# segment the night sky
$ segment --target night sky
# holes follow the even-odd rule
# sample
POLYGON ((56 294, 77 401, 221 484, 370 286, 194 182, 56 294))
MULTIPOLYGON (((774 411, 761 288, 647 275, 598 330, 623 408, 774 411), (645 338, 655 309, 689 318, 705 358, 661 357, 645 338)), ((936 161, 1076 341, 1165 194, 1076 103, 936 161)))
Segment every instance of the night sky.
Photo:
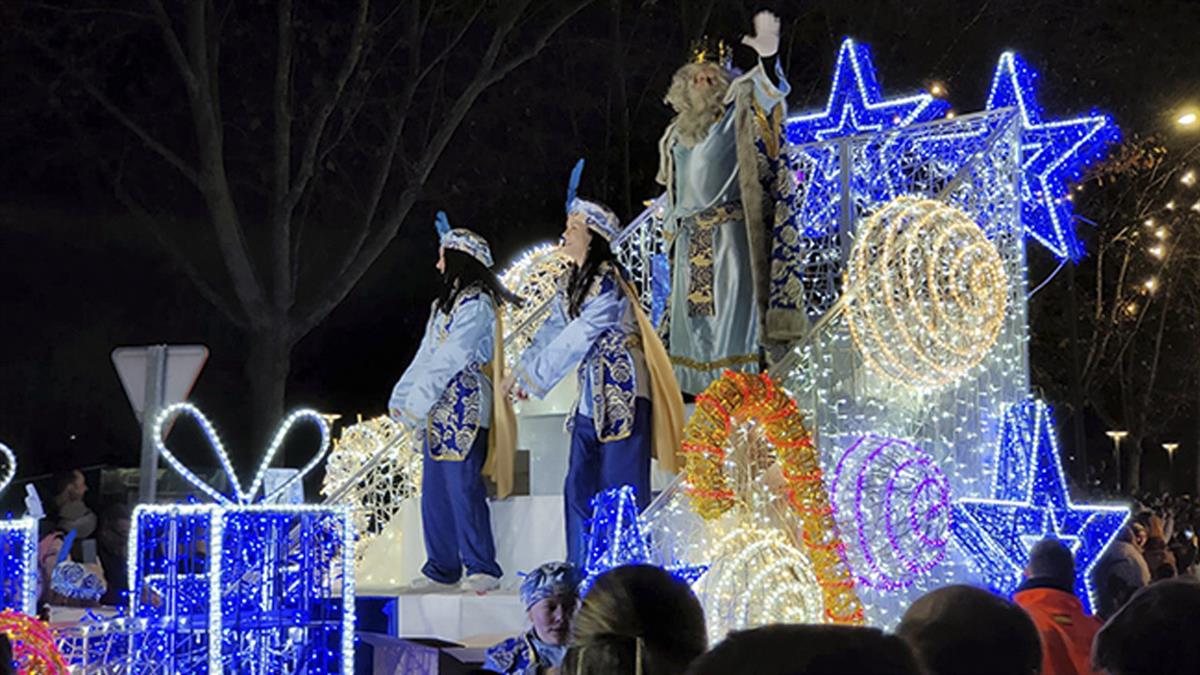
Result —
MULTIPOLYGON (((110 185, 80 138, 127 162, 143 191, 161 191, 161 200, 182 217, 170 226, 199 251, 211 236, 201 203, 164 176, 171 171, 145 153, 136 139, 94 108, 76 108, 80 96, 35 43, 48 23, 47 11, 17 0, 0 12, 5 34, 0 39, 0 158, 0 437, 20 454, 23 477, 72 465, 133 466, 137 459, 140 432, 108 356, 117 345, 202 343, 213 353, 192 397, 238 449, 248 438, 244 335, 208 303, 141 224, 114 199, 110 185)), ((704 21, 696 3, 685 18, 678 2, 594 2, 566 23, 539 55, 484 92, 435 166, 398 235, 344 302, 294 349, 286 402, 351 416, 382 414, 390 388, 415 350, 436 285, 433 211, 446 209, 454 225, 475 228, 491 240, 498 261, 506 261, 529 244, 555 237, 561 227, 563 194, 569 166, 581 155, 589 160, 581 192, 610 202, 625 220, 637 214, 639 201, 655 196, 656 142, 670 114, 660 102, 672 72, 688 53, 683 21, 698 22, 708 34, 736 39, 759 6, 717 1, 704 21), (627 134, 628 167, 620 152, 627 134)), ((871 45, 885 93, 896 96, 939 80, 960 113, 981 109, 996 59, 1004 49, 1016 49, 1042 73, 1041 102, 1053 115, 1102 109, 1114 114, 1127 137, 1165 130, 1171 112, 1190 99, 1200 103, 1200 58, 1195 51, 1200 2, 964 2, 773 2, 783 19, 782 60, 794 90, 788 104, 794 112, 823 104, 838 43, 847 34, 871 45)), ((230 21, 229 49, 219 76, 229 96, 270 96, 271 14, 254 15, 264 3, 245 3, 249 7, 230 21)), ((179 83, 147 64, 166 58, 153 32, 135 31, 125 46, 131 70, 108 71, 101 84, 121 89, 125 80, 167 99, 181 96, 179 83)), ((137 111, 163 131, 162 139, 187 158, 195 146, 184 125, 170 124, 144 96, 137 111)), ((315 35, 347 21, 338 3, 314 3, 307 29, 315 35)), ((318 246, 335 244, 346 235, 332 208, 310 227, 318 246)), ((470 33, 455 51, 464 66, 484 52, 487 35, 470 33)), ((228 283, 214 254, 198 252, 198 265, 219 285, 228 283)), ((1032 253, 1031 278, 1039 280, 1054 266, 1048 255, 1032 253)), ((254 172, 255 154, 248 151, 230 171, 254 172)), ((336 58, 339 32, 330 29, 330 63, 336 58)), ((229 130, 230 144, 255 131, 229 130)), ((79 44, 50 43, 52 49, 75 50, 79 44)), ((251 214, 244 225, 251 234, 258 226, 251 214)), ((340 199, 357 199, 349 186, 340 199)))

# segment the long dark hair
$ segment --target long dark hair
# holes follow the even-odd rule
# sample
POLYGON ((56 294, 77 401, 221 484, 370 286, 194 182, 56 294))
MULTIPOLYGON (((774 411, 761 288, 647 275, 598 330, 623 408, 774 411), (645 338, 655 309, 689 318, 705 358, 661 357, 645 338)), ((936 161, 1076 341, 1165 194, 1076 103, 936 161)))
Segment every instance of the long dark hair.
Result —
POLYGON ((591 231, 591 237, 585 259, 582 265, 572 268, 567 286, 568 308, 568 313, 571 318, 577 317, 590 289, 605 263, 612 267, 622 279, 627 279, 627 275, 612 250, 610 243, 606 239, 591 231))
POLYGON ((438 307, 444 314, 449 314, 460 293, 476 285, 490 295, 497 305, 505 301, 519 307, 524 304, 524 300, 507 289, 496 275, 472 256, 457 250, 446 248, 444 252, 445 270, 443 274, 443 285, 438 298, 438 307))

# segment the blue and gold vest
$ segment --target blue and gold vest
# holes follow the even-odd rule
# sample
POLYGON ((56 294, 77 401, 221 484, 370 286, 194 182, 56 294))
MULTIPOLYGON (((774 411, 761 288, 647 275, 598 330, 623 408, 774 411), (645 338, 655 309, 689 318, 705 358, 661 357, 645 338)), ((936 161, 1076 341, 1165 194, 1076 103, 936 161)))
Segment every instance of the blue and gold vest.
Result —
MULTIPOLYGON (((426 436, 428 451, 432 459, 443 461, 463 461, 471 449, 480 427, 483 404, 482 386, 486 383, 490 391, 492 384, 482 372, 480 363, 470 362, 453 377, 430 412, 426 428, 426 436)), ((461 291, 449 315, 439 314, 436 320, 437 338, 439 345, 449 333, 458 309, 467 303, 474 301, 491 302, 490 297, 477 286, 461 291)))

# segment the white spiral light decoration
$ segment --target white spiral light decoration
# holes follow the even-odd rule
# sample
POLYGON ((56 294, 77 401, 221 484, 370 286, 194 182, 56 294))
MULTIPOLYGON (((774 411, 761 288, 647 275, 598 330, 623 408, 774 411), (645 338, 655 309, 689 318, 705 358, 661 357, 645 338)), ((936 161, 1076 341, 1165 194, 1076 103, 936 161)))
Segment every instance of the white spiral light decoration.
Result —
POLYGON ((907 588, 939 564, 945 556, 950 524, 951 505, 948 481, 931 456, 919 447, 896 439, 867 435, 860 438, 845 451, 835 470, 831 493, 835 518, 845 546, 845 558, 860 582, 873 588, 890 591, 907 588))
POLYGON ((824 623, 824 599, 819 581, 807 555, 789 544, 785 535, 779 530, 740 525, 714 543, 712 563, 705 575, 693 586, 704 607, 710 643, 716 644, 732 631, 779 623, 824 623))
POLYGON ((997 249, 977 224, 963 211, 939 201, 903 196, 888 203, 859 228, 847 270, 846 289, 848 324, 857 349, 871 368, 892 381, 918 388, 933 389, 952 383, 982 361, 997 340, 1008 304, 1008 279, 997 249))
POLYGON ((17 462, 16 457, 12 450, 4 443, 0 443, 0 456, 3 456, 5 460, 4 467, 0 476, 0 495, 4 492, 15 476, 17 467, 17 462))

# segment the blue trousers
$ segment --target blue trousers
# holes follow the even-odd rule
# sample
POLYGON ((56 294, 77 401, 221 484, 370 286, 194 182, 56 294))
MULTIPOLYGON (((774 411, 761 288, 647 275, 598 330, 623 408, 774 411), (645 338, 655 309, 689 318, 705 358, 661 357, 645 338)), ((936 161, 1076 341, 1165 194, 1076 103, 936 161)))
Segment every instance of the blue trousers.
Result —
POLYGON ((647 399, 637 398, 635 406, 635 418, 632 434, 622 440, 602 443, 597 439, 593 419, 576 414, 570 449, 569 464, 564 489, 565 525, 567 541, 567 561, 582 568, 587 554, 585 538, 588 522, 592 516, 591 500, 598 492, 628 484, 634 487, 637 493, 638 507, 642 509, 649 504, 651 495, 650 476, 652 431, 651 426, 651 404, 647 399))
POLYGON ((503 572, 495 559, 495 548, 485 487, 481 473, 488 452, 488 430, 480 428, 466 458, 461 461, 436 460, 431 457, 427 446, 424 453, 421 502, 421 513, 427 559, 421 571, 427 578, 452 585, 460 580, 464 565, 468 574, 486 574, 500 578, 503 572))

